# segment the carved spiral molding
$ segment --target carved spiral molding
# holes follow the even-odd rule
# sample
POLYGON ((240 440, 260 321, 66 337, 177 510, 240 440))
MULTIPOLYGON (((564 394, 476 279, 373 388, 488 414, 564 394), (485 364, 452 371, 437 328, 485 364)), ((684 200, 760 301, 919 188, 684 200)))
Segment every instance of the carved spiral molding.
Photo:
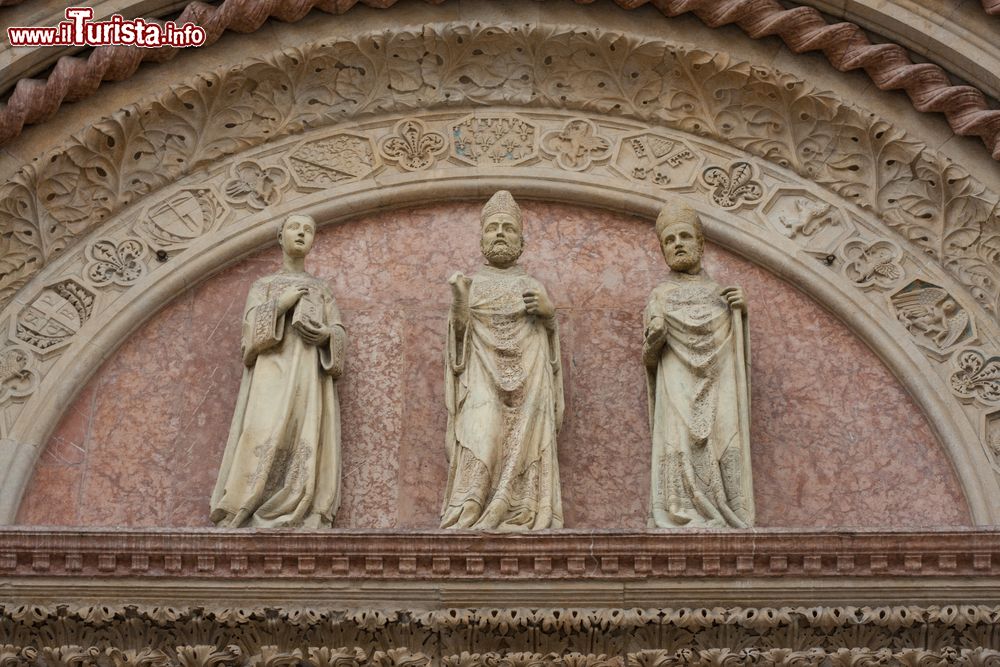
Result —
POLYGON ((184 608, 132 606, 10 605, 0 608, 0 663, 8 667, 343 667, 424 667, 431 664, 449 667, 645 667, 766 665, 845 667, 888 665, 919 667, 953 665, 994 667, 1000 660, 1000 635, 996 631, 1000 609, 983 606, 959 606, 601 609, 542 609, 520 608, 406 610, 305 608, 184 608))
MULTIPOLYGON (((691 12, 711 28, 735 23, 753 39, 777 35, 796 53, 821 50, 833 66, 842 72, 863 68, 880 90, 904 90, 919 111, 944 113, 955 134, 979 137, 995 159, 1000 160, 1000 111, 991 110, 984 94, 973 86, 952 86, 946 72, 935 64, 913 62, 905 49, 892 43, 872 44, 861 28, 850 22, 829 25, 818 11, 808 6, 786 9, 775 0, 618 0, 617 5, 629 10, 651 1, 663 14, 672 17, 691 12)), ((177 56, 176 48, 146 49, 135 47, 96 47, 86 59, 70 56, 61 57, 46 80, 20 79, 5 106, 0 107, 0 145, 19 135, 24 125, 40 122, 52 116, 64 101, 77 101, 93 94, 103 81, 119 81, 129 78, 143 61, 161 62, 177 56)), ((195 23, 206 29, 206 45, 214 43, 227 29, 242 33, 255 32, 269 17, 292 23, 301 19, 313 8, 332 13, 344 13, 359 0, 225 0, 217 7, 194 1, 185 7, 177 21, 195 23)), ((365 5, 382 9, 394 5, 397 0, 362 0, 365 5)), ((985 11, 996 13, 995 0, 983 0, 985 11)), ((443 0, 425 0, 435 5, 443 0)))
POLYGON ((919 384, 910 391, 925 402, 955 462, 978 522, 1000 515, 995 474, 1000 472, 1000 329, 1000 210, 997 196, 968 173, 882 119, 799 80, 716 52, 656 40, 546 26, 530 28, 454 24, 303 46, 202 75, 108 117, 20 170, 0 191, 0 276, 0 329, 8 332, 0 364, 0 436, 17 444, 7 450, 0 513, 9 522, 51 419, 69 396, 55 379, 82 370, 80 358, 127 304, 160 304, 158 293, 193 262, 205 261, 223 240, 253 234, 277 216, 303 207, 334 206, 340 214, 361 196, 393 201, 393 192, 427 192, 450 182, 448 197, 480 178, 521 178, 541 185, 547 198, 559 187, 600 189, 617 197, 656 202, 669 193, 687 197, 725 229, 740 229, 732 244, 757 240, 782 253, 783 267, 849 304, 841 317, 878 312, 871 336, 907 347, 895 372, 919 384))

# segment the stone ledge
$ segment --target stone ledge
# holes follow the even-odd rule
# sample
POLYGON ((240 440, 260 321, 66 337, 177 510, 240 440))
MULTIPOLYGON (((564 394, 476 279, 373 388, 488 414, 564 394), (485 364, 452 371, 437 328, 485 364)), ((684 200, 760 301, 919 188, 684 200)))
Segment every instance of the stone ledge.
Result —
POLYGON ((979 529, 905 531, 867 530, 826 532, 767 529, 748 531, 545 531, 532 534, 505 534, 450 531, 389 531, 335 530, 323 532, 276 530, 237 531, 205 529, 165 530, 25 528, 0 530, 0 579, 125 577, 236 580, 248 579, 468 581, 597 580, 616 582, 657 579, 734 577, 759 579, 851 577, 856 579, 923 578, 994 581, 1000 570, 1000 531, 979 529))

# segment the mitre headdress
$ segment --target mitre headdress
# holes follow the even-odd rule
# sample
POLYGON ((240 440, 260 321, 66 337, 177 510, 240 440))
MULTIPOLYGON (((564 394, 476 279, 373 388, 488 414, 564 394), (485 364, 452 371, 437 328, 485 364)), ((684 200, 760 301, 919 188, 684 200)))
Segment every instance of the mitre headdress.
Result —
POLYGON ((678 198, 673 198, 666 201, 659 213, 655 224, 656 232, 658 237, 662 236, 663 230, 675 224, 684 223, 689 224, 696 229, 700 236, 703 234, 702 226, 698 215, 696 211, 682 200, 678 198))
POLYGON ((509 191, 505 190, 500 190, 495 193, 483 207, 481 213, 481 223, 485 223, 488 217, 498 213, 506 213, 512 215, 519 223, 523 220, 520 208, 509 191))

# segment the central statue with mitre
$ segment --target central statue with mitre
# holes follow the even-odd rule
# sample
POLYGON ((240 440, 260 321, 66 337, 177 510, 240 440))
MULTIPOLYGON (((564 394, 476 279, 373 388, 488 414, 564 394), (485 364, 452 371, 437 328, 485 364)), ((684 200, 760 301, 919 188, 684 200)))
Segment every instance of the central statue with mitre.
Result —
POLYGON ((498 191, 483 207, 481 217, 481 250, 488 264, 471 278, 456 272, 449 280, 453 295, 446 350, 447 451, 449 470, 441 527, 448 528, 518 531, 563 527, 557 456, 556 436, 561 424, 564 406, 559 344, 554 307, 542 284, 516 263, 523 249, 522 212, 508 191, 498 191))

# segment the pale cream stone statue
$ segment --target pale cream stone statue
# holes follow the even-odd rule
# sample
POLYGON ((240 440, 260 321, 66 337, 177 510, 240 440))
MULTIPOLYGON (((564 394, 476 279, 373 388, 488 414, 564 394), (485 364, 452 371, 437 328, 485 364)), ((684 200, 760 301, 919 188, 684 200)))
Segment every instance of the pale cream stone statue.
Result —
POLYGON ((523 249, 521 211, 509 192, 498 191, 483 208, 481 216, 481 250, 488 264, 470 279, 457 272, 449 280, 453 294, 446 351, 446 401, 448 416, 446 447, 450 465, 441 527, 513 531, 559 528, 563 523, 556 440, 564 408, 559 343, 554 307, 542 284, 516 263, 523 249))
POLYGON ((346 334, 328 284, 304 271, 304 261, 313 244, 316 227, 313 218, 294 214, 285 220, 277 236, 283 251, 283 270, 255 281, 250 291, 243 318, 242 354, 245 367, 229 437, 211 503, 211 519, 221 527, 331 527, 340 502, 341 445, 339 404, 335 382, 343 372, 346 334))
POLYGON ((677 200, 666 204, 656 220, 656 230, 664 258, 671 270, 670 279, 652 290, 644 315, 645 341, 642 355, 646 366, 652 448, 652 471, 650 527, 752 527, 755 515, 749 447, 749 343, 744 292, 738 287, 720 287, 702 268, 704 238, 697 212, 677 200))

